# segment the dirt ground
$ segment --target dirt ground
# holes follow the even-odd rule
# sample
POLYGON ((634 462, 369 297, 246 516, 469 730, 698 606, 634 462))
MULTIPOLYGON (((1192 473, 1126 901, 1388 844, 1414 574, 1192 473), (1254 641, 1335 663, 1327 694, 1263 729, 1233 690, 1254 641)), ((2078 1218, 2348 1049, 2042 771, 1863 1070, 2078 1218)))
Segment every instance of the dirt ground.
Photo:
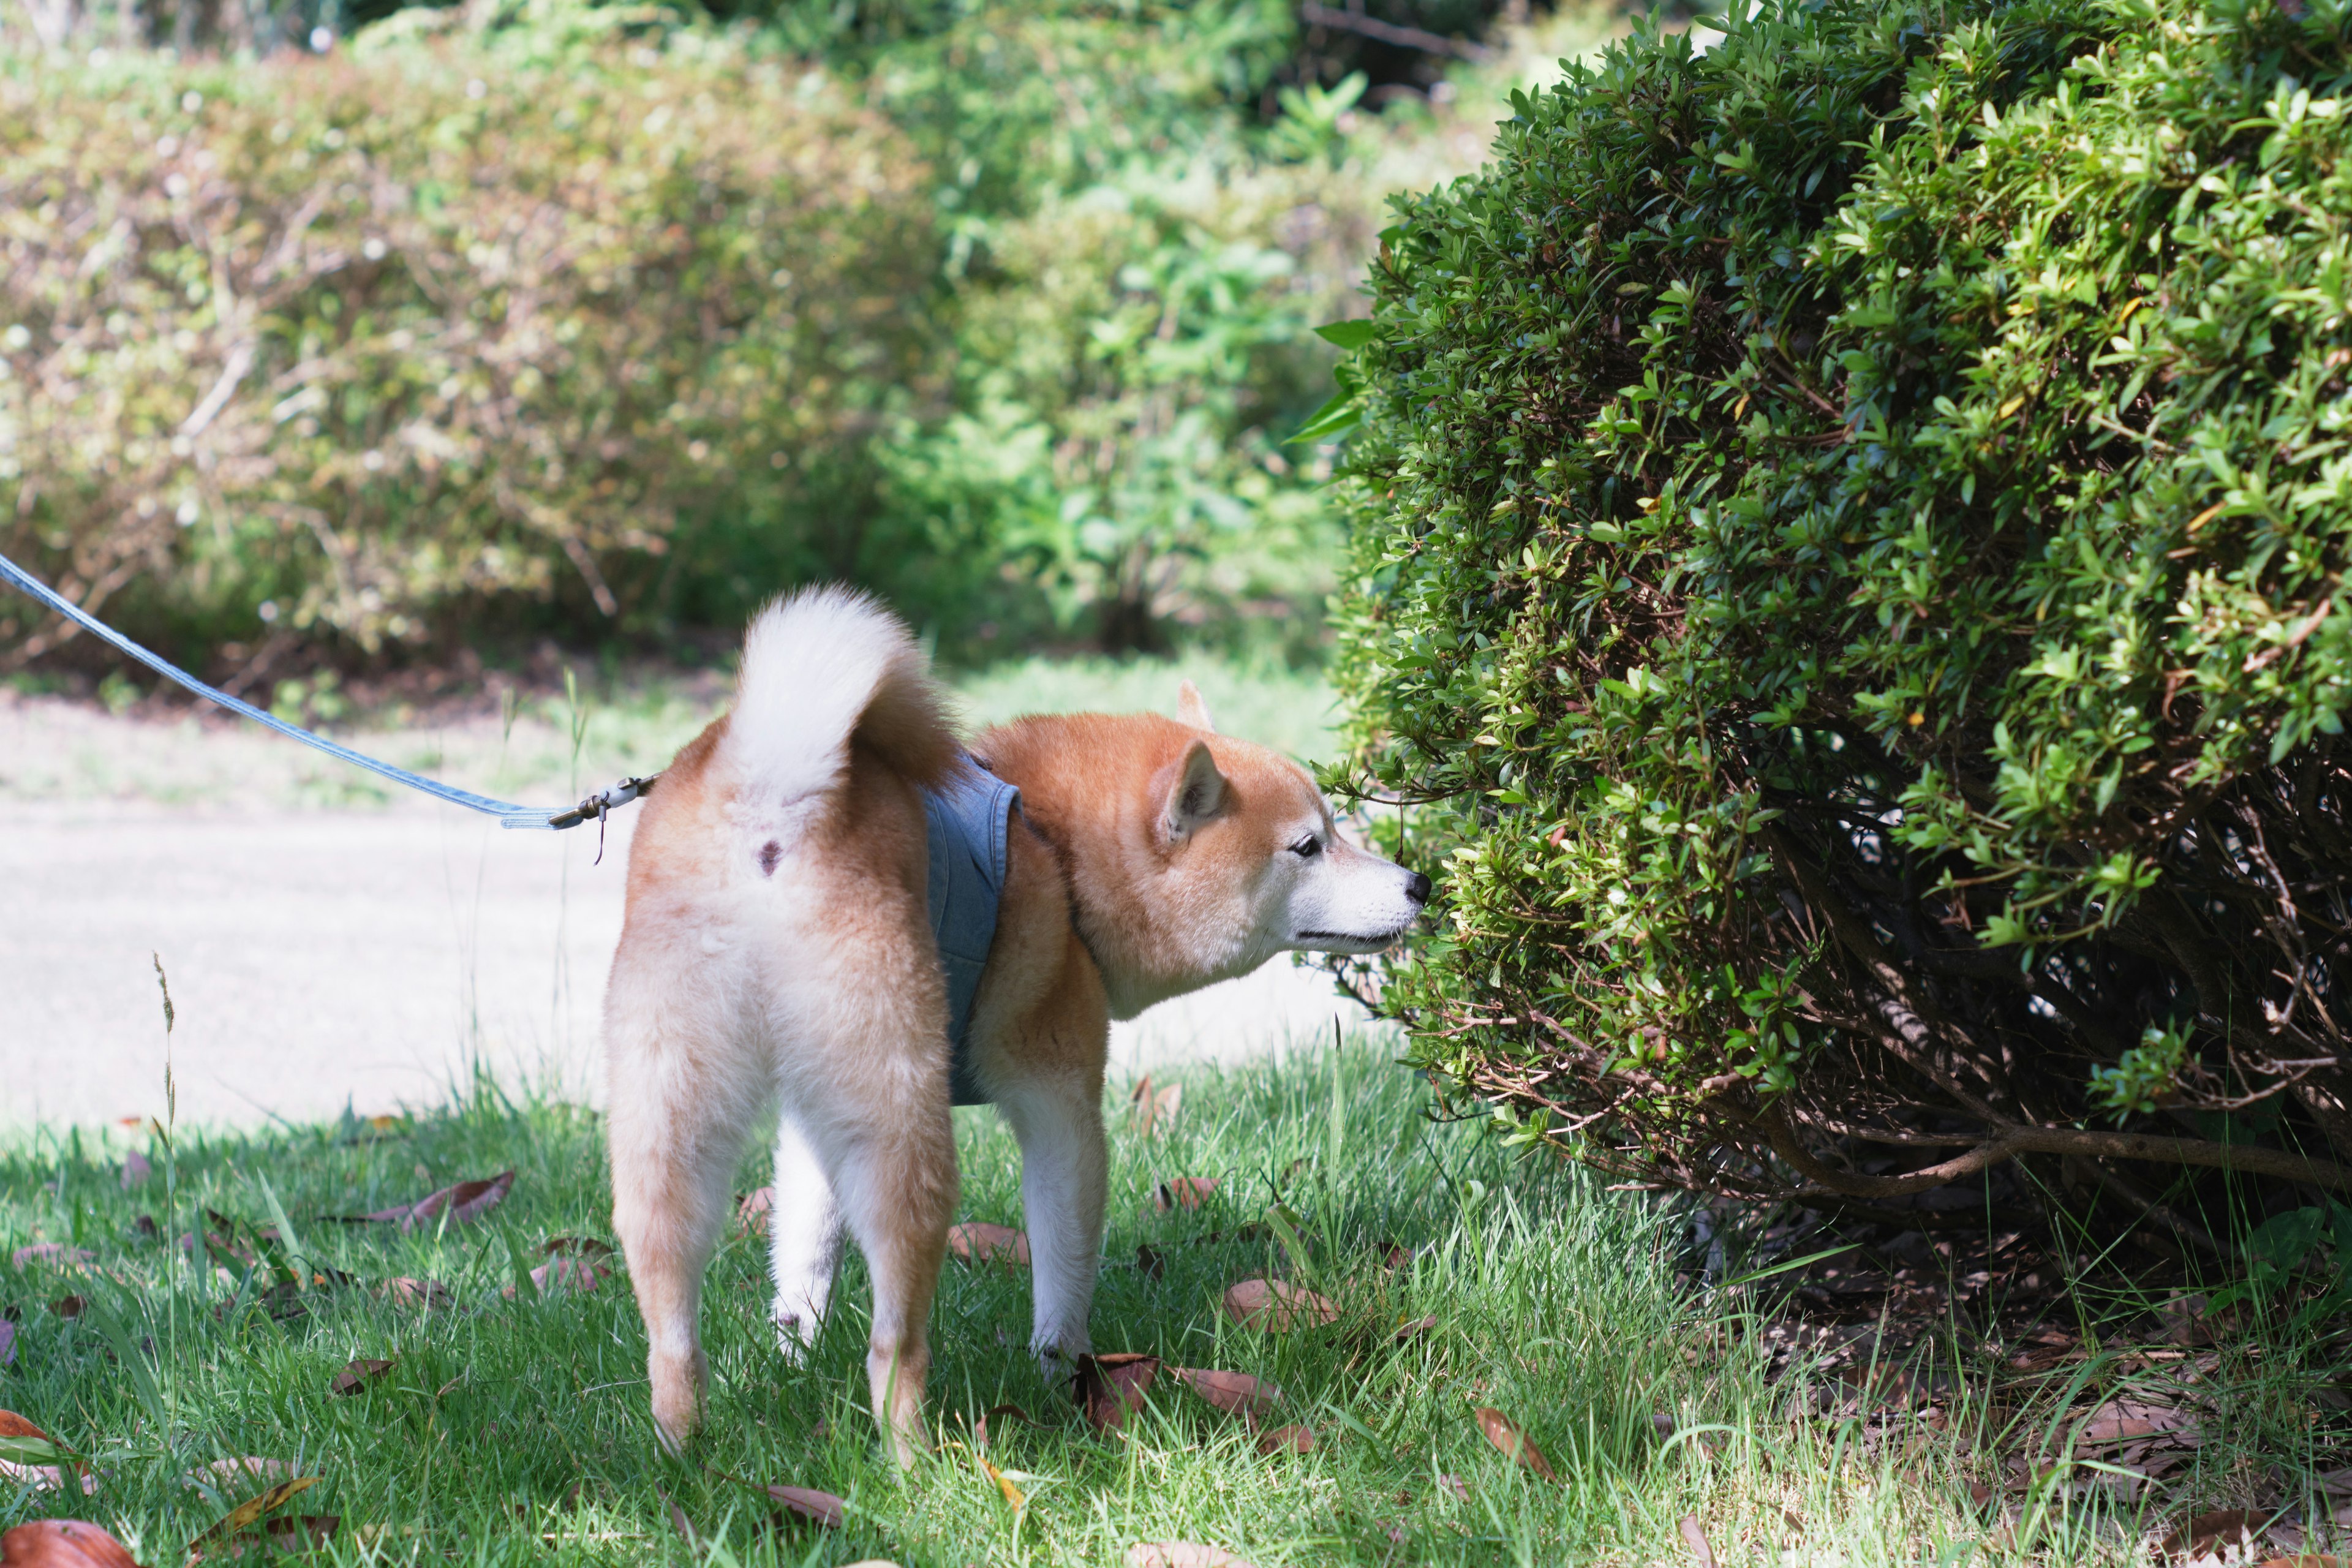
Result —
MULTIPOLYGON (((333 1115, 349 1103, 363 1115, 439 1098, 479 1064, 509 1087, 530 1082, 594 1103, 601 1090, 596 1045, 604 976, 619 930, 629 823, 617 819, 599 866, 594 827, 557 835, 518 833, 420 795, 388 800, 363 776, 260 731, 184 716, 120 717, 89 705, 0 691, 0 1129, 163 1113, 165 1036, 155 961, 168 973, 176 1016, 170 1047, 181 1120, 228 1125, 333 1115)), ((1321 976, 1278 960, 1255 974, 1167 1005, 1114 1030, 1114 1078, 1182 1060, 1239 1060, 1362 1018, 1321 976)), ((508 731, 492 712, 441 720, 433 733, 352 739, 404 763, 421 749, 446 757, 452 783, 535 803, 565 797, 543 760, 550 737, 508 731), (519 752, 528 765, 491 764, 519 752)), ((588 777, 638 770, 635 755, 608 766, 585 759, 588 777)))

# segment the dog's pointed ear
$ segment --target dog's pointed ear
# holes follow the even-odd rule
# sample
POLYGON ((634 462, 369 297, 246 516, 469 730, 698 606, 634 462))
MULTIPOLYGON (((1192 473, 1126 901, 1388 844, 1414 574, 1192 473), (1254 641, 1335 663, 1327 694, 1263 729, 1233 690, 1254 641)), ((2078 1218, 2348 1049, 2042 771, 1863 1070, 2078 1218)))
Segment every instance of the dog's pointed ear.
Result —
POLYGON ((1224 805, 1228 786, 1204 742, 1192 741, 1181 761, 1163 807, 1162 823, 1171 841, 1185 841, 1200 825, 1216 816, 1224 805))
POLYGON ((1180 722, 1189 727, 1215 733, 1215 728, 1209 711, 1196 686, 1188 679, 1180 684, 1177 717, 1180 722))

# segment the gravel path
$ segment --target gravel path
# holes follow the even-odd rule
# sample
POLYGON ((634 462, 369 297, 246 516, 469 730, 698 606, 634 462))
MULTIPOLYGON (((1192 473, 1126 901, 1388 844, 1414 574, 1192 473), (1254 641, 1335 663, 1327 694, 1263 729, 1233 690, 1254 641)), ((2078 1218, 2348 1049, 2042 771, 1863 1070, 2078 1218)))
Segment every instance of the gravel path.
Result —
MULTIPOLYGON (((161 957, 177 1011, 172 1046, 181 1121, 228 1124, 335 1115, 348 1101, 364 1114, 440 1099, 478 1066, 509 1087, 530 1083, 594 1103, 602 1090, 595 1049, 604 976, 619 930, 628 824, 617 821, 599 866, 593 828, 558 835, 515 833, 422 797, 366 809, 304 808, 334 783, 297 746, 184 719, 158 724, 55 700, 0 695, 0 1129, 162 1113, 165 1035, 153 964, 161 957), (181 800, 165 805, 163 780, 193 779, 181 800)), ((1242 1060, 1362 1018, 1317 974, 1277 961, 1255 975, 1169 1004, 1115 1031, 1114 1076, 1183 1060, 1242 1060)), ((494 789, 495 779, 460 774, 457 782, 494 789)))

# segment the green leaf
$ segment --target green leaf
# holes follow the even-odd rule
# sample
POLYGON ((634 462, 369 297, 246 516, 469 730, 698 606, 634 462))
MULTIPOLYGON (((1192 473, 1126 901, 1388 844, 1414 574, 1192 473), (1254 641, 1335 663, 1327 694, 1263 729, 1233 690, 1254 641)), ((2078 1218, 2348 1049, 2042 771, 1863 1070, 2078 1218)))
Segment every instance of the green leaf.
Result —
POLYGON ((1380 333, 1377 324, 1369 319, 1353 319, 1319 325, 1313 329, 1317 335, 1346 351, 1354 351, 1377 339, 1380 333))
POLYGON ((1286 438, 1286 445, 1327 439, 1355 428, 1361 421, 1361 414, 1353 393, 1343 389, 1322 405, 1300 428, 1286 438))

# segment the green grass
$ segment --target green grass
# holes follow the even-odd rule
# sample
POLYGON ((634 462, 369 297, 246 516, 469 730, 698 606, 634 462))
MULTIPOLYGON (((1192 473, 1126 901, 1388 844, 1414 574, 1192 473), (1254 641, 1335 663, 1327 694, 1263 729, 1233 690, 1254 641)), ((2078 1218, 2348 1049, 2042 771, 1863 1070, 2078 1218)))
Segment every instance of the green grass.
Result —
MULTIPOLYGON (((2063 1470, 2011 1537, 1968 1500, 1967 1486, 2083 1393, 2123 1385, 2133 1364, 2108 1350, 2061 1369, 2044 1394, 1947 1400, 1941 1422, 1835 1415, 1801 1373, 1768 1385, 1752 1290, 1699 1298, 1668 1211, 1554 1163, 1523 1164, 1475 1128, 1426 1121, 1424 1089, 1361 1041, 1242 1068, 1186 1073, 1183 1113, 1150 1142, 1116 1119, 1111 1220, 1093 1324, 1097 1347, 1261 1375, 1284 1390, 1280 1419, 1315 1429, 1315 1452, 1261 1457, 1246 1429, 1163 1374, 1126 1434, 1097 1435, 1028 1361, 1026 1272, 950 1264, 932 1318, 936 1457, 902 1479, 885 1459, 863 1403, 864 1278, 854 1255, 808 1365, 785 1362, 766 1331, 761 1244, 731 1235, 710 1270, 704 1319, 715 1373, 710 1424, 690 1469, 658 1456, 646 1415, 640 1328, 623 1278, 589 1295, 504 1297, 552 1236, 609 1237, 599 1123, 588 1111, 478 1085, 455 1104, 397 1121, 183 1136, 168 1206, 161 1145, 150 1181, 123 1189, 121 1135, 35 1133, 0 1153, 0 1249, 58 1240, 97 1254, 89 1270, 0 1269, 0 1300, 20 1321, 16 1365, 0 1374, 0 1401, 94 1459, 103 1485, 86 1501, 0 1487, 0 1526, 54 1512, 95 1519, 162 1565, 255 1486, 200 1493, 182 1479, 204 1462, 252 1454, 321 1478, 294 1509, 343 1520, 326 1559, 360 1562, 1115 1564, 1134 1542, 1180 1538, 1224 1545, 1260 1565, 1686 1562, 1679 1521, 1696 1516, 1720 1558, 1868 1563, 2125 1562, 2148 1521, 2132 1508, 2067 1502, 2063 1470), (353 1278, 302 1296, 300 1316, 272 1318, 250 1273, 178 1270, 138 1216, 187 1231, 205 1206, 252 1227, 270 1221, 273 1194, 310 1257, 353 1278), (448 1181, 516 1169, 514 1194, 479 1223, 409 1235, 325 1219, 413 1199, 448 1181), (1263 1273, 1312 1284, 1341 1306, 1337 1326, 1273 1336, 1238 1328, 1217 1307, 1227 1285, 1263 1273), (845 1531, 772 1525, 761 1500, 711 1473, 827 1489, 850 1500, 845 1531), (1482 1405, 1513 1415, 1549 1456, 1560 1480, 1538 1481, 1487 1443, 1472 1415, 1482 1405), (1043 1424, 994 1420, 989 1458, 1027 1497, 1016 1512, 971 1455, 969 1419, 1009 1402, 1043 1424), (396 1275, 445 1280, 456 1305, 430 1312, 388 1304, 369 1285, 396 1275), (1223 1182, 1199 1212, 1154 1213, 1153 1184, 1181 1174, 1223 1182), (353 1357, 392 1358, 393 1371, 356 1397, 330 1395, 334 1373, 353 1357), (1295 1253, 1262 1225, 1276 1205, 1300 1240, 1295 1253), (1428 1314, 1437 1328, 1399 1345, 1391 1331, 1428 1314), (91 1304, 70 1321, 47 1305, 72 1291, 91 1304), (673 1503, 701 1538, 692 1549, 670 1521, 673 1503), (1407 1267, 1383 1266, 1391 1242, 1416 1249, 1407 1267)), ((2208 1380, 2239 1387, 2201 1461, 2225 1484, 2262 1421, 2302 1420, 2312 1368, 2255 1354, 2208 1380)), ((966 1217, 1019 1224, 1015 1151, 991 1113, 958 1112, 966 1217)))

